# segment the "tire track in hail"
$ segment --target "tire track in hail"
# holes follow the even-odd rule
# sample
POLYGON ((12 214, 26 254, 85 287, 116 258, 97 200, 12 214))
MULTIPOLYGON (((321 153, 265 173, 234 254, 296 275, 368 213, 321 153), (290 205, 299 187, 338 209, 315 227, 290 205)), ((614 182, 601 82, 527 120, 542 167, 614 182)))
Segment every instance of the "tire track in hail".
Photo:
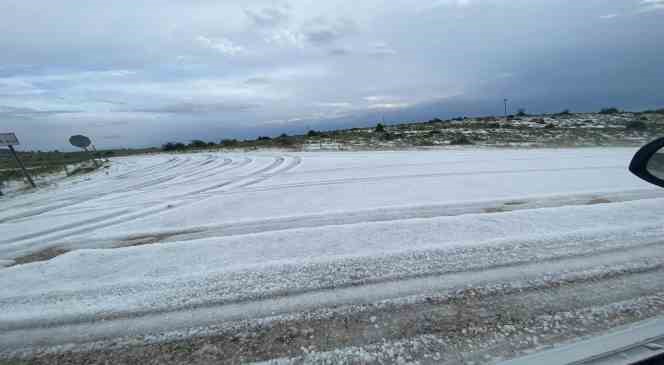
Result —
MULTIPOLYGON (((97 192, 81 197, 80 196, 81 193, 90 190, 98 189, 98 187, 86 187, 82 189, 75 189, 68 192, 70 196, 60 198, 51 203, 57 203, 35 209, 5 217, 0 219, 0 224, 13 222, 18 220, 32 217, 63 208, 76 205, 86 201, 92 197, 99 197, 125 190, 128 188, 126 186, 122 186, 110 191, 104 192, 97 192)), ((171 162, 177 162, 174 158, 168 161, 171 162)))
MULTIPOLYGON (((84 233, 88 233, 95 230, 109 227, 161 213, 171 209, 185 206, 196 203, 201 200, 190 200, 175 206, 162 203, 152 203, 150 208, 135 213, 131 213, 118 216, 114 219, 93 220, 88 224, 82 226, 78 225, 76 229, 71 229, 59 230, 48 233, 46 238, 42 235, 32 237, 29 239, 41 238, 38 242, 29 243, 27 244, 22 240, 12 240, 12 246, 20 246, 19 248, 28 250, 37 246, 43 247, 42 241, 46 239, 52 241, 78 235, 84 233)), ((272 163, 265 167, 248 174, 239 177, 223 184, 225 186, 231 183, 236 183, 244 179, 249 178, 276 168, 284 163, 285 159, 283 156, 277 156, 272 163)), ((186 198, 197 193, 187 193, 179 198, 186 198)))
MULTIPOLYGON (((27 212, 7 218, 0 219, 0 224, 14 222, 63 208, 72 207, 79 204, 89 202, 106 197, 110 195, 129 190, 145 189, 145 188, 158 186, 173 179, 178 177, 181 173, 179 172, 168 175, 159 177, 155 179, 128 186, 117 186, 113 189, 105 192, 96 192, 82 197, 72 198, 63 198, 59 201, 66 201, 62 204, 58 204, 27 212)), ((168 161, 176 163, 160 173, 174 169, 188 164, 192 159, 191 157, 179 160, 175 158, 168 161)), ((215 156, 211 155, 206 160, 196 163, 185 171, 192 171, 206 163, 216 160, 215 156)), ((144 176, 151 176, 156 175, 154 172, 144 176)), ((95 186, 84 190, 94 190, 95 186)), ((81 191, 75 191, 77 194, 81 191)))
POLYGON ((186 193, 183 195, 176 198, 182 198, 190 196, 195 195, 216 189, 228 186, 239 182, 245 179, 251 178, 255 176, 266 172, 279 166, 285 162, 285 158, 281 156, 277 156, 272 163, 264 167, 254 171, 248 174, 239 176, 226 181, 186 193))
POLYGON ((566 168, 540 169, 504 170, 481 171, 473 172, 449 172, 422 174, 390 175, 381 176, 333 179, 298 183, 272 185, 239 191, 222 191, 210 196, 251 192, 258 192, 282 190, 297 188, 336 185, 340 185, 352 183, 371 183, 407 179, 446 177, 488 175, 515 174, 541 172, 578 171, 583 171, 609 169, 624 169, 624 165, 609 165, 605 166, 579 167, 566 168))
MULTIPOLYGON (((46 230, 35 232, 17 237, 13 237, 9 240, 0 240, 0 244, 29 239, 56 232, 76 227, 82 224, 94 223, 103 220, 111 218, 131 212, 128 208, 121 211, 96 217, 91 219, 86 219, 72 223, 50 228, 46 230)), ((100 199, 106 196, 126 189, 133 190, 139 188, 140 184, 125 188, 121 188, 104 194, 93 199, 86 199, 85 202, 89 202, 93 200, 100 199)), ((151 181, 149 187, 159 186, 161 182, 171 180, 171 175, 166 177, 151 181)), ((215 167, 217 168, 225 166, 231 163, 231 159, 224 159, 221 165, 215 167)), ((197 166, 205 164, 203 163, 197 164, 197 166)), ((215 161, 214 160, 205 160, 208 161, 215 161)))

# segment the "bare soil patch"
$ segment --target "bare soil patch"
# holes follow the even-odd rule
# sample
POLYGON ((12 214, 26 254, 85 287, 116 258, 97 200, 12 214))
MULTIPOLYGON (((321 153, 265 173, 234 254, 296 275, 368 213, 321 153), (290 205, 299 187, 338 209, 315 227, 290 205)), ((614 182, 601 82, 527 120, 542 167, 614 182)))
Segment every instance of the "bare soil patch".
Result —
POLYGON ((28 263, 42 261, 46 261, 70 251, 65 249, 57 247, 52 247, 40 251, 31 253, 26 255, 15 258, 14 262, 11 266, 19 265, 28 263))

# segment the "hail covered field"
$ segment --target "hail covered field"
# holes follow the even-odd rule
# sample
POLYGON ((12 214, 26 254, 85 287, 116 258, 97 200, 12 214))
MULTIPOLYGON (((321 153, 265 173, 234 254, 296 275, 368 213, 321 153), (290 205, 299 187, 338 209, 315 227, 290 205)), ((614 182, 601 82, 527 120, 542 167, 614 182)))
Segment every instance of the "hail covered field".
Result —
POLYGON ((484 338, 482 346, 496 346, 507 340, 515 348, 568 339, 654 316, 664 307, 664 193, 639 181, 626 170, 634 148, 589 148, 575 149, 499 150, 455 149, 435 151, 299 153, 286 152, 165 154, 113 159, 108 168, 87 175, 64 180, 33 193, 16 194, 0 199, 0 353, 8 356, 51 348, 71 349, 72 344, 122 343, 119 339, 140 338, 143 343, 178 340, 206 334, 238 332, 272 321, 294 323, 312 331, 293 335, 295 343, 316 351, 280 350, 244 359, 263 360, 273 357, 345 356, 362 347, 364 355, 387 343, 410 356, 443 356, 439 350, 467 334, 459 328, 476 328, 475 338, 484 338), (438 341, 439 351, 429 355, 426 347, 404 347, 408 341, 438 341), (340 335, 320 341, 324 326, 340 335), (334 322, 339 315, 356 324, 339 326, 334 322), (461 302, 466 309, 461 312, 453 306, 461 302))

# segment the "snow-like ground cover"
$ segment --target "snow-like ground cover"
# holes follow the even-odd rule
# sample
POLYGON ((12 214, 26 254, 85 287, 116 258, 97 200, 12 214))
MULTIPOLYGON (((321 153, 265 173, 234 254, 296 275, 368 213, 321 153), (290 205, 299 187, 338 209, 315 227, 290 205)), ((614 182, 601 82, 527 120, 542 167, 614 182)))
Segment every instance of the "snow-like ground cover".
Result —
POLYGON ((529 285, 538 280, 552 281, 591 276, 660 269, 664 262, 664 194, 628 174, 627 167, 634 148, 591 148, 583 149, 497 150, 454 149, 437 151, 317 153, 207 153, 114 158, 110 168, 37 191, 0 199, 0 350, 97 340, 120 336, 169 331, 232 320, 267 317, 328 306, 376 302, 430 293, 453 292, 461 288, 500 285, 529 285))

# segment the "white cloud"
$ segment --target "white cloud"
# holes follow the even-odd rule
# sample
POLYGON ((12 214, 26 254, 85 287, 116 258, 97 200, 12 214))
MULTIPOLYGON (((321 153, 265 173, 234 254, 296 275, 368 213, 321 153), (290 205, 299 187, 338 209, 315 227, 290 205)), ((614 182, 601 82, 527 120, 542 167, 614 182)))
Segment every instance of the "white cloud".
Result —
POLYGON ((279 7, 273 7, 265 8, 258 10, 245 9, 244 11, 246 16, 251 20, 253 24, 262 27, 273 27, 284 22, 288 20, 289 15, 288 14, 289 7, 286 5, 279 7))
POLYGON ((295 47, 300 48, 304 46, 305 38, 303 34, 298 31, 291 29, 286 28, 282 29, 278 29, 274 31, 265 38, 266 43, 274 44, 280 46, 295 47))
POLYGON ((373 56, 388 56, 395 55, 397 52, 386 43, 384 42, 376 42, 369 44, 368 51, 369 54, 373 56))
POLYGON ((388 100, 393 99, 391 96, 379 95, 370 95, 372 96, 367 96, 363 98, 365 101, 370 102, 376 102, 388 100))
POLYGON ((196 37, 196 42, 201 46, 205 48, 211 49, 223 54, 227 55, 232 56, 238 55, 246 53, 245 48, 239 45, 234 44, 233 42, 226 38, 212 38, 200 35, 196 37))
POLYGON ((600 18, 603 19, 612 19, 617 17, 619 15, 615 14, 608 14, 604 15, 601 15, 600 18))
POLYGON ((405 108, 411 105, 411 104, 403 102, 395 102, 391 103, 383 103, 371 104, 367 107, 370 109, 392 109, 405 108))
POLYGON ((322 107, 337 108, 350 108, 353 106, 352 103, 346 102, 318 102, 314 104, 314 105, 322 107))
POLYGON ((664 0, 641 0, 640 5, 642 6, 641 7, 640 11, 647 12, 649 11, 664 10, 664 0))
POLYGON ((441 7, 452 7, 463 8, 471 5, 471 0, 434 0, 418 8, 418 12, 422 12, 434 9, 441 7))

